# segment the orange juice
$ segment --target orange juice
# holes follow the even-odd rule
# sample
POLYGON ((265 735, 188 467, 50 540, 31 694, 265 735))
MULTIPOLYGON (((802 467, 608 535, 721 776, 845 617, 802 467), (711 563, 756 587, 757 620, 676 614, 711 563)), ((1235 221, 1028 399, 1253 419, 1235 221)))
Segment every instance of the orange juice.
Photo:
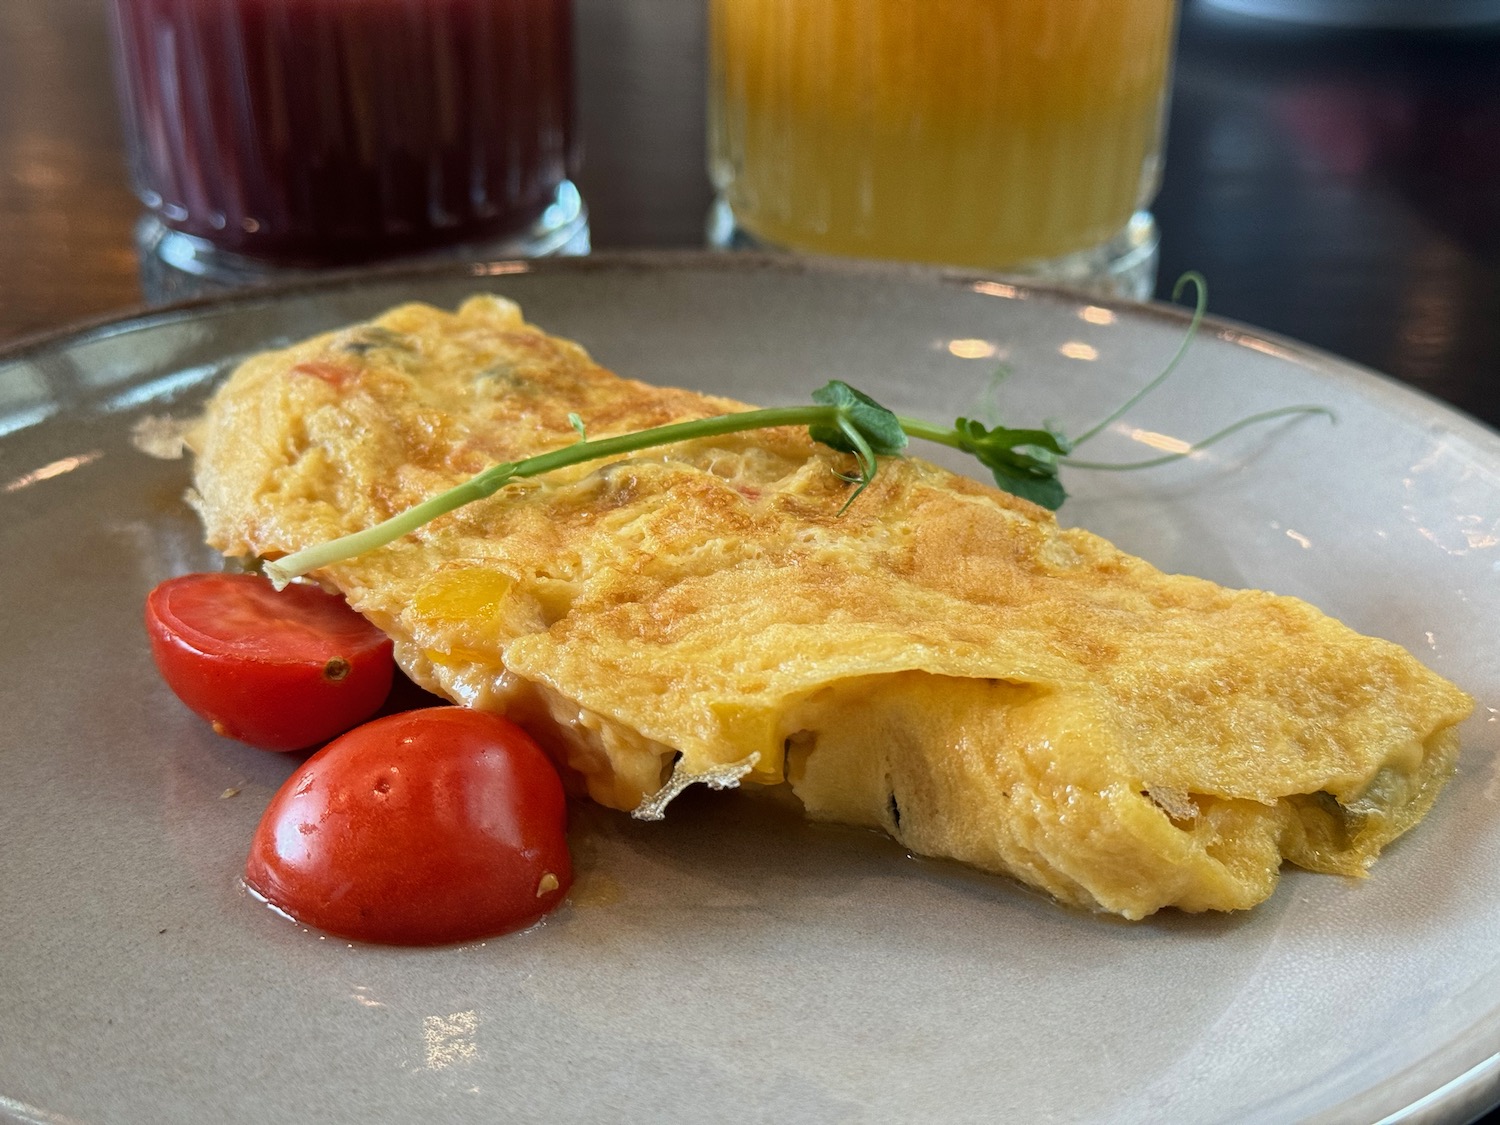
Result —
POLYGON ((1012 268, 1097 247, 1118 235, 1157 190, 1166 80, 1175 25, 1175 0, 711 0, 710 172, 738 227, 765 243, 820 253, 1012 268))

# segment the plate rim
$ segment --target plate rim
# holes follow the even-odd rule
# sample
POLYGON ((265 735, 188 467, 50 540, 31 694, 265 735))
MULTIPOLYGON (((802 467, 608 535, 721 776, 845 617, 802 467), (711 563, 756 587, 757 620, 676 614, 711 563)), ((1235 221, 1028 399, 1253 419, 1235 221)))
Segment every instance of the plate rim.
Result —
MULTIPOLYGON (((17 363, 67 347, 133 330, 155 327, 222 310, 278 303, 301 296, 380 285, 441 280, 574 272, 711 270, 735 273, 778 272, 790 275, 817 274, 830 277, 871 278, 933 286, 971 289, 982 284, 1002 285, 1022 300, 1034 295, 1051 300, 1082 300, 1129 316, 1185 327, 1193 320, 1190 308, 1164 301, 1110 297, 1014 275, 931 265, 768 252, 658 249, 598 252, 574 257, 477 259, 416 264, 402 263, 335 271, 315 278, 282 281, 155 306, 139 305, 0 342, 0 365, 17 363)), ((1386 373, 1299 340, 1234 319, 1207 312, 1199 329, 1222 341, 1299 364, 1335 381, 1353 384, 1403 412, 1417 411, 1426 421, 1479 445, 1500 461, 1500 430, 1425 390, 1386 373)))

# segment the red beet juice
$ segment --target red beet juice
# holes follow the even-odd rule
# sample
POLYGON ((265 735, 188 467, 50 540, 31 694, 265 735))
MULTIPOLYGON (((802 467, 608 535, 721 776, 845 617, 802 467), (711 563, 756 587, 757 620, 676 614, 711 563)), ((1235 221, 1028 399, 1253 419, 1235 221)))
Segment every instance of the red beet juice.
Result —
POLYGON ((338 264, 502 237, 533 225, 575 166, 570 0, 112 0, 125 125, 136 192, 165 225, 226 251, 279 264, 338 264))

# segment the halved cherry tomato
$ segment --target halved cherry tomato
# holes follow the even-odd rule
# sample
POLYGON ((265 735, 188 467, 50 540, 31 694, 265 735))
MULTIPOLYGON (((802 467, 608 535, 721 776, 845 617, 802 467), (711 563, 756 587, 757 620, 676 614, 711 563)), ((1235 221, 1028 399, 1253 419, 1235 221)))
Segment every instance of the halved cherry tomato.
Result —
POLYGON ((169 686, 188 707, 211 722, 219 733, 270 750, 295 750, 318 744, 356 725, 377 711, 390 689, 394 670, 391 640, 336 596, 311 585, 295 584, 277 592, 267 580, 250 574, 198 573, 171 579, 154 588, 146 602, 146 622, 155 663, 169 686))
POLYGON ((399 945, 434 945, 486 938, 530 925, 561 902, 572 881, 563 787, 550 761, 525 732, 501 716, 454 707, 439 707, 387 716, 353 729, 308 759, 275 794, 256 831, 244 873, 249 887, 292 918, 341 937, 399 945))

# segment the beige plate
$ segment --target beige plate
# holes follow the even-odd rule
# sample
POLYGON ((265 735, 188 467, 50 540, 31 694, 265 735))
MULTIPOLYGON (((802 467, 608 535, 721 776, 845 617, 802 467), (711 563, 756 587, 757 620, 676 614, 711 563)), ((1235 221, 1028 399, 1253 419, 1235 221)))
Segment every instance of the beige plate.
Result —
POLYGON ((843 377, 900 410, 939 418, 972 412, 1001 361, 1014 373, 998 390, 1007 419, 1082 429, 1163 365, 1184 331, 1181 314, 927 272, 795 266, 751 258, 659 256, 446 269, 210 303, 89 328, 0 355, 0 572, 5 633, 0 681, 0 1118, 48 1122, 832 1121, 1229 1122, 1465 1120, 1500 1095, 1500 781, 1494 757, 1500 738, 1500 437, 1414 393, 1327 356, 1224 324, 1210 324, 1170 384, 1090 447, 1095 456, 1134 458, 1257 410, 1303 401, 1335 408, 1339 425, 1311 418, 1240 435, 1191 461, 1142 475, 1073 476, 1066 514, 1165 567, 1305 597, 1364 631, 1398 640, 1479 698, 1458 777, 1429 819, 1359 883, 1289 872, 1272 901, 1243 917, 1165 916, 1133 926, 1062 909, 1004 882, 909 858, 871 835, 815 827, 736 796, 692 796, 661 826, 581 809, 574 837, 582 877, 570 905, 536 931, 466 947, 421 951, 357 946, 307 932, 248 899, 236 880, 257 817, 295 761, 217 739, 156 680, 140 628, 142 597, 161 578, 213 564, 180 500, 188 466, 145 456, 131 438, 147 418, 186 417, 236 357, 420 297, 450 306, 475 289, 513 295, 540 325, 578 339, 619 372, 772 404, 799 400, 829 377, 843 377))

